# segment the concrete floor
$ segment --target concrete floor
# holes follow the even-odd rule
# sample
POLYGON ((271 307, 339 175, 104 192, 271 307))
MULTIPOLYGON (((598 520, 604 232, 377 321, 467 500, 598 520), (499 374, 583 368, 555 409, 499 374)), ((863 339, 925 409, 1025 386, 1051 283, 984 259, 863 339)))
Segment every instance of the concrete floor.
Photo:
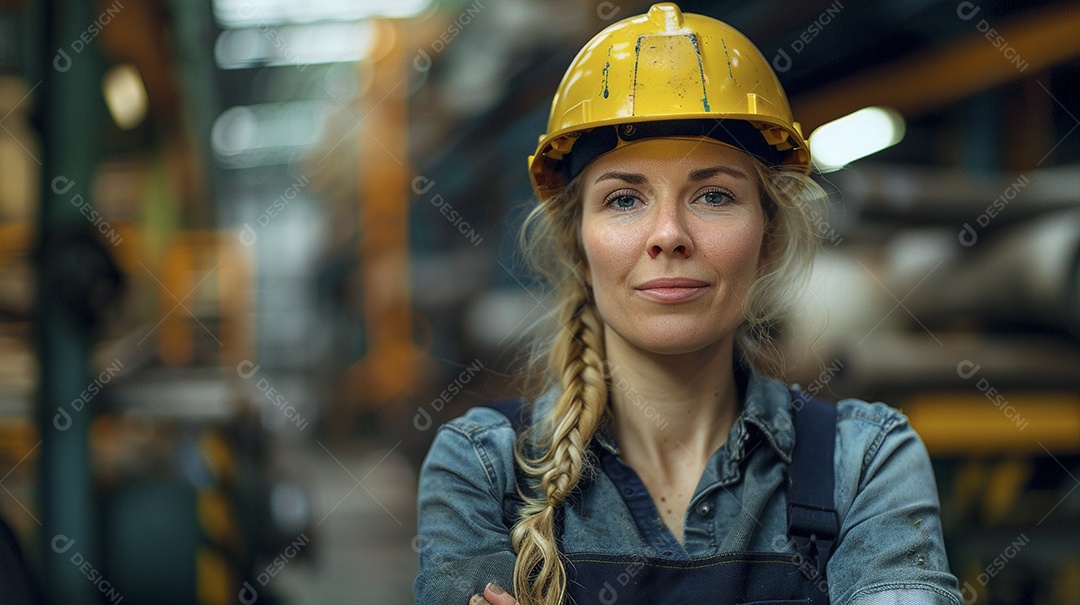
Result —
POLYGON ((377 445, 354 442, 343 443, 327 442, 320 439, 312 443, 281 443, 275 448, 274 466, 288 478, 304 486, 312 498, 313 533, 311 537, 312 561, 298 557, 267 582, 267 587, 277 593, 284 603, 296 605, 359 604, 401 605, 414 603, 411 587, 417 568, 417 554, 412 545, 416 534, 415 473, 400 452, 400 444, 377 445))

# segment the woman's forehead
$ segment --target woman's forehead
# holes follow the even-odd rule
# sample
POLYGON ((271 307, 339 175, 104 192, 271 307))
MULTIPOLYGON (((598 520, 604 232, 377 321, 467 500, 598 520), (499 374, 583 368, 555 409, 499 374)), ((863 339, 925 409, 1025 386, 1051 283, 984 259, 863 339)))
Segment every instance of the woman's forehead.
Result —
POLYGON ((705 167, 726 166, 735 168, 749 176, 754 174, 752 161, 746 153, 729 145, 707 138, 650 138, 623 145, 596 158, 586 169, 584 176, 594 175, 618 167, 627 168, 633 166, 654 170, 671 170, 677 173, 687 172, 705 167))

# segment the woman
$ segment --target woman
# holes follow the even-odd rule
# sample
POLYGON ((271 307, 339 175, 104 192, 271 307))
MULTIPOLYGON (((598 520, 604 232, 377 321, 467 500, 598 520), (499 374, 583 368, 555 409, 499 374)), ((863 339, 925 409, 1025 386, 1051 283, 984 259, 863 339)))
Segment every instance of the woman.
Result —
POLYGON ((557 290, 556 322, 538 357, 551 386, 526 410, 477 408, 441 428, 422 469, 419 489, 420 571, 415 586, 418 603, 555 605, 571 598, 578 603, 959 603, 956 580, 949 572, 942 542, 933 474, 925 450, 903 416, 882 404, 845 400, 835 405, 812 401, 772 378, 768 332, 807 270, 816 241, 810 206, 825 196, 808 176, 809 153, 780 86, 764 57, 743 35, 719 21, 662 4, 603 30, 578 54, 556 93, 548 129, 529 165, 540 204, 527 221, 525 251, 557 290))

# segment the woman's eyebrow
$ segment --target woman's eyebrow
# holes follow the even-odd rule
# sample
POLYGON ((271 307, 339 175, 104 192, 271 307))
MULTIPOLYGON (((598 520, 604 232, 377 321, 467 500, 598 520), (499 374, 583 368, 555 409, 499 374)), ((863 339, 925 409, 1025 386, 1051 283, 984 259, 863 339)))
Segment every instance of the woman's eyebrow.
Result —
POLYGON ((749 179, 749 176, 743 171, 731 166, 717 166, 696 170, 689 173, 688 178, 691 181, 698 181, 705 180, 718 175, 723 174, 742 179, 749 179))
POLYGON ((594 182, 594 184, 606 180, 620 180, 632 184, 639 185, 647 183, 647 178, 643 175, 638 173, 634 173, 614 171, 610 171, 599 176, 594 182))

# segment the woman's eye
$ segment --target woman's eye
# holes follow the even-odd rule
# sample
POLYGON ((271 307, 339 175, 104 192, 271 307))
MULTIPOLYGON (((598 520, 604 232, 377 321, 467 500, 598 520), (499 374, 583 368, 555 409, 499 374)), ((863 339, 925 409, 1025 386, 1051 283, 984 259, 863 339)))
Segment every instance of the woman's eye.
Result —
POLYGON ((630 210, 635 208, 639 201, 636 197, 626 194, 618 194, 608 198, 607 205, 615 210, 622 211, 630 210))
POLYGON ((716 206, 723 205, 734 201, 734 196, 729 192, 721 190, 712 190, 702 194, 699 199, 703 200, 706 204, 716 206))

